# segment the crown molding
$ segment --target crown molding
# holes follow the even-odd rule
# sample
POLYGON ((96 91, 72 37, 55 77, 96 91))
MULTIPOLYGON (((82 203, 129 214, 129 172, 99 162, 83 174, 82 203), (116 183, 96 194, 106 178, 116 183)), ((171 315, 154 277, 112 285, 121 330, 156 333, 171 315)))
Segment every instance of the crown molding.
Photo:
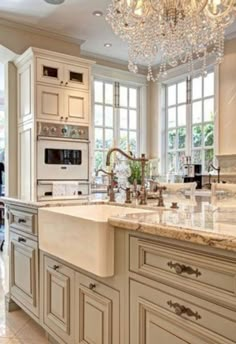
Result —
POLYGON ((45 37, 57 39, 65 42, 72 43, 81 46, 85 41, 78 38, 73 37, 55 32, 46 30, 41 27, 36 27, 32 25, 24 24, 10 20, 0 17, 0 25, 13 29, 24 31, 35 34, 45 37))

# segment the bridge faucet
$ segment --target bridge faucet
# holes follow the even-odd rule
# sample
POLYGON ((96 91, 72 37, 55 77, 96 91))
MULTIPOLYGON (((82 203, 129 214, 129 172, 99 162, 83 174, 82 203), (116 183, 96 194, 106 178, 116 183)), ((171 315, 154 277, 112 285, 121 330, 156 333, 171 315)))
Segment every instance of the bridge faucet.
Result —
MULTIPOLYGON (((215 170, 216 172, 217 170, 217 182, 220 183, 220 172, 221 168, 219 166, 218 168, 216 167, 211 163, 208 167, 208 171, 209 173, 211 168, 215 170)), ((209 184, 211 184, 210 180, 210 176, 209 179, 209 184)))
POLYGON ((145 154, 142 154, 140 158, 136 158, 128 154, 119 148, 111 148, 108 152, 107 154, 106 163, 107 166, 110 166, 111 154, 114 152, 118 152, 122 155, 128 159, 132 161, 136 161, 141 163, 141 181, 140 200, 140 205, 146 205, 147 203, 147 191, 145 185, 145 167, 148 160, 145 156, 145 154))

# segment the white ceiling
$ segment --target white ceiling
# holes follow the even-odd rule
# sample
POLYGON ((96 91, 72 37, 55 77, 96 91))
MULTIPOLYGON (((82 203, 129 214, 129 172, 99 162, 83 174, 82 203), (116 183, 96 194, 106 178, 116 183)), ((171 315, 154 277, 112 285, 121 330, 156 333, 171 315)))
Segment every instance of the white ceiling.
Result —
MULTIPOLYGON (((0 0, 0 17, 40 28, 76 38, 84 41, 81 47, 82 52, 85 53, 100 55, 116 59, 127 61, 128 56, 126 43, 114 34, 109 24, 106 22, 105 17, 96 17, 91 14, 96 10, 100 10, 105 14, 108 6, 111 0, 65 0, 65 3, 59 6, 47 4, 44 0, 0 0), (113 43, 111 48, 105 48, 103 44, 107 42, 113 43)), ((229 30, 229 33, 236 32, 236 20, 234 24, 229 30)))
POLYGON ((43 0, 0 0, 0 17, 3 18, 30 25, 50 31, 52 31, 80 39, 85 41, 81 47, 82 51, 110 57, 127 61, 127 45, 118 37, 114 34, 109 24, 106 22, 105 17, 96 17, 91 14, 96 10, 99 10, 106 14, 106 10, 111 0, 65 0, 64 4, 58 6, 48 4, 43 0), (112 42, 112 48, 105 48, 103 44, 107 42, 112 42))

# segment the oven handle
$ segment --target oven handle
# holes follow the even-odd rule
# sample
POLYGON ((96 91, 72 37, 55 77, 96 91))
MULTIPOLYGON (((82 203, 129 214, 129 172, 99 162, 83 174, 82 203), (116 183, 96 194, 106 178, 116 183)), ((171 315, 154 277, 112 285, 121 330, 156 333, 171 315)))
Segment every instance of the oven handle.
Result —
POLYGON ((86 143, 90 143, 90 141, 86 139, 75 139, 63 138, 53 137, 49 137, 39 136, 38 134, 37 139, 39 141, 41 140, 52 141, 69 142, 75 142, 86 143))

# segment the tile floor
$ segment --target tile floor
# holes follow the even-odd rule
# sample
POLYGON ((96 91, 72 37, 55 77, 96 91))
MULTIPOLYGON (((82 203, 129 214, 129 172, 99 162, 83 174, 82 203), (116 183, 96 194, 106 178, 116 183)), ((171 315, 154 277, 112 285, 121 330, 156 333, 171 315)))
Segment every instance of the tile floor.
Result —
POLYGON ((34 322, 28 315, 21 310, 16 311, 8 313, 5 309, 5 303, 4 296, 8 291, 8 268, 7 270, 8 262, 8 256, 4 253, 0 252, 0 344, 44 344, 49 343, 45 336, 45 333, 39 325, 34 322))

